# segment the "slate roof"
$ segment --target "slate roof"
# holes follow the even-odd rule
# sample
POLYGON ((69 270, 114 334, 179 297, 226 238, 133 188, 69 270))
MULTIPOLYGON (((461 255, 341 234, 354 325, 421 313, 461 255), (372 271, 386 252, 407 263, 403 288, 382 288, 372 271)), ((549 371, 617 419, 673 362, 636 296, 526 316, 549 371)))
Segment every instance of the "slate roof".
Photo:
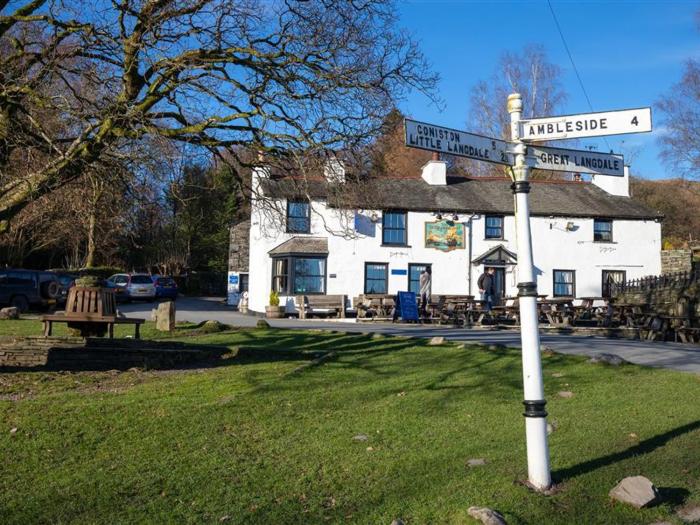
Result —
MULTIPOLYGON (((339 197, 343 192, 329 191, 325 181, 319 179, 304 181, 285 179, 263 181, 263 189, 266 195, 275 198, 290 198, 308 196, 313 199, 327 199, 330 205, 343 208, 352 207, 363 209, 397 209, 411 211, 436 211, 466 213, 513 214, 513 197, 509 179, 448 177, 446 186, 429 185, 421 178, 387 178, 363 182, 361 187, 353 188, 354 183, 348 183, 348 194, 339 197)), ((629 219, 661 219, 663 215, 630 198, 613 196, 589 182, 543 181, 533 181, 531 185, 530 202, 531 214, 537 216, 590 217, 629 219)))
POLYGON ((293 237, 267 252, 272 255, 314 254, 328 255, 328 242, 327 238, 308 237, 293 237))

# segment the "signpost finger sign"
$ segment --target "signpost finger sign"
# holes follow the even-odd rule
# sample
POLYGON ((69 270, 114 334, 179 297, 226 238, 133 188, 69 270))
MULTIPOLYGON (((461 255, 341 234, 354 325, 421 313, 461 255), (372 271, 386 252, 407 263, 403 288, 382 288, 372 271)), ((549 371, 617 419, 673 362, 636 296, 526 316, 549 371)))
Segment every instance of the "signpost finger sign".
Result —
POLYGON ((549 170, 613 176, 624 176, 624 161, 622 155, 601 153, 583 150, 578 150, 540 146, 527 146, 527 157, 528 163, 532 168, 549 170))
POLYGON ((416 121, 409 119, 405 119, 405 137, 407 146, 422 149, 504 165, 513 165, 512 156, 509 152, 508 142, 475 134, 416 121))
POLYGON ((651 115, 651 108, 644 108, 562 116, 530 119, 519 121, 519 137, 526 142, 614 135, 619 134, 648 132, 652 130, 651 115))

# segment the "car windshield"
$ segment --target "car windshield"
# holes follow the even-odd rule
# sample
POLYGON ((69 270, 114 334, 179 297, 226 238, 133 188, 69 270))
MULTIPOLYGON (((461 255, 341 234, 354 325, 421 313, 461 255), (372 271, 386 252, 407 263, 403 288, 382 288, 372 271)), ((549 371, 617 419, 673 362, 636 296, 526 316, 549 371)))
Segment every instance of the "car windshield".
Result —
POLYGON ((157 279, 157 284, 160 286, 172 286, 175 284, 173 280, 174 279, 169 278, 165 277, 167 278, 161 278, 157 279))
POLYGON ((131 277, 131 283, 134 284, 152 284, 152 282, 150 277, 145 275, 136 275, 131 277))

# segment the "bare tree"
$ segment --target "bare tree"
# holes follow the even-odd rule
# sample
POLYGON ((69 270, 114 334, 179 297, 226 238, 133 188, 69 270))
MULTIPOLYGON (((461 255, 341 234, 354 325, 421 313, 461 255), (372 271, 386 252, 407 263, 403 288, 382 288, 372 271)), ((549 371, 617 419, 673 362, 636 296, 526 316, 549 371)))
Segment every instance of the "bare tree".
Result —
POLYGON ((671 89, 656 105, 662 116, 661 123, 665 130, 659 140, 662 148, 660 156, 681 178, 687 177, 696 179, 700 178, 700 129, 697 124, 700 119, 700 61, 691 58, 686 64, 682 78, 671 89))
POLYGON ((80 0, 25 0, 21 3, 0 0, 0 221, 6 222, 33 200, 79 178, 87 166, 110 159, 124 159, 142 140, 155 136, 217 150, 223 147, 247 146, 272 154, 318 148, 351 148, 371 138, 397 100, 412 88, 431 94, 437 78, 429 72, 416 44, 396 26, 394 4, 389 0, 370 0, 297 2, 293 0, 118 0, 108 3, 80 0), (57 129, 47 129, 41 115, 47 111, 61 119, 57 129), (11 167, 21 158, 32 159, 19 172, 11 167))
MULTIPOLYGON (((494 73, 489 79, 478 82, 471 91, 470 102, 470 113, 467 120, 469 129, 487 136, 510 140, 510 120, 506 108, 506 101, 509 94, 516 92, 522 94, 524 107, 523 118, 550 116, 556 112, 566 99, 566 94, 560 84, 561 68, 550 62, 542 45, 528 45, 519 53, 507 52, 503 53, 494 73)), ((463 161, 470 173, 481 174, 503 174, 503 168, 489 165, 482 162, 463 161)))

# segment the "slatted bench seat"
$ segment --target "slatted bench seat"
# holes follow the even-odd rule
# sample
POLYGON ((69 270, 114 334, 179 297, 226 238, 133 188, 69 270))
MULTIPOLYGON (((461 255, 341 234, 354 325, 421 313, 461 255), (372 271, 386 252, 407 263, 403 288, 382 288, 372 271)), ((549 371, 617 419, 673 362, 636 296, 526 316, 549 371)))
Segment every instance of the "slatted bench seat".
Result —
POLYGON ((317 314, 332 315, 341 318, 346 318, 346 295, 301 295, 296 297, 296 301, 298 306, 300 319, 305 319, 309 315, 317 314))
POLYGON ((45 315, 41 317, 44 327, 44 335, 48 337, 52 335, 53 323, 66 323, 68 327, 80 330, 82 336, 102 335, 106 332, 109 338, 113 338, 114 324, 133 324, 135 328, 134 338, 140 339, 140 325, 144 323, 145 319, 140 319, 121 317, 117 316, 116 302, 113 290, 94 287, 73 287, 69 291, 64 314, 57 314, 45 315))

